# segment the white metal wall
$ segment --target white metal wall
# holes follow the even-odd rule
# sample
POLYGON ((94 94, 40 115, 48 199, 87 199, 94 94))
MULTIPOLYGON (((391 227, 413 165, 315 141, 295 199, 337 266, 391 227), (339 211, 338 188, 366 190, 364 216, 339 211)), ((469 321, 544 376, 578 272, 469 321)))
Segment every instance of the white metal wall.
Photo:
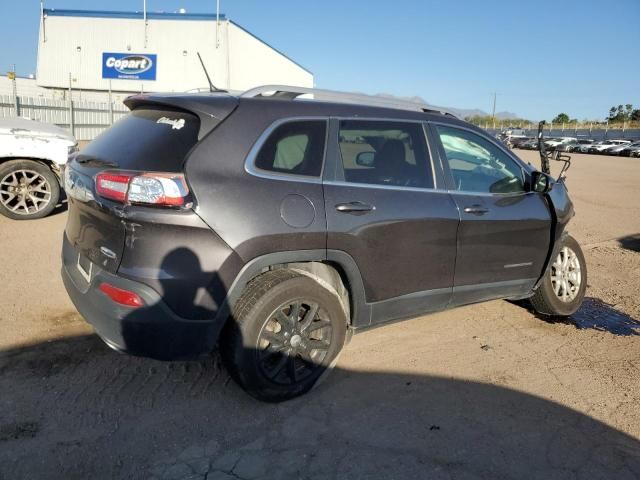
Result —
POLYGON ((0 118, 18 116, 42 122, 53 124, 68 129, 79 140, 90 140, 94 138, 107 128, 114 122, 126 115, 130 111, 123 104, 113 103, 110 107, 108 103, 85 101, 73 101, 70 105, 70 101, 49 98, 18 96, 18 112, 16 112, 15 98, 8 95, 0 95, 0 118))
POLYGON ((143 21, 138 19, 80 17, 47 15, 44 21, 44 36, 42 25, 40 30, 37 69, 37 84, 45 87, 68 88, 71 74, 73 89, 108 90, 109 80, 102 79, 102 52, 157 54, 157 81, 111 80, 111 90, 132 92, 147 91, 183 91, 206 87, 207 83, 196 53, 200 52, 215 85, 221 88, 241 90, 268 83, 288 84, 309 87, 313 86, 313 75, 227 19, 220 22, 218 44, 216 48, 216 22, 211 20, 173 19, 148 19, 146 49, 143 21))

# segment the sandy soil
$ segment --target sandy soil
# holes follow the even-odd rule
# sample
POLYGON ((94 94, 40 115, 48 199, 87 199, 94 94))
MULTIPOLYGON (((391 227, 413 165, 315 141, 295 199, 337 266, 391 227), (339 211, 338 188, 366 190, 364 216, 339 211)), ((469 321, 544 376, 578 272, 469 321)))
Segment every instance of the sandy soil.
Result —
MULTIPOLYGON (((558 322, 538 318, 520 305, 499 301, 461 308, 376 329, 355 337, 343 354, 334 373, 308 396, 280 405, 264 405, 249 398, 231 383, 215 357, 198 362, 164 363, 121 355, 107 349, 76 314, 59 279, 59 249, 66 213, 33 222, 13 222, 0 216, 0 306, 0 478, 297 478, 542 478, 640 478, 640 226, 640 160, 575 154, 567 183, 578 214, 569 228, 584 247, 589 269, 589 285, 584 308, 570 320, 558 322)), ((518 152, 524 159, 537 162, 536 152, 518 152)))

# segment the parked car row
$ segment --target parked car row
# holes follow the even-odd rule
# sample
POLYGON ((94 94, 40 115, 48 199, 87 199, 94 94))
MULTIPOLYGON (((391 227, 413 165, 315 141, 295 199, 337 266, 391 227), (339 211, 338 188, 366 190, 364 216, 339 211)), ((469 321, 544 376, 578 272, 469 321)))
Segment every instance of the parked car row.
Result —
MULTIPOLYGON (((552 151, 585 153, 613 155, 632 157, 640 157, 640 141, 635 141, 620 139, 604 140, 596 141, 592 139, 571 137, 554 137, 545 139, 545 145, 548 150, 552 151)), ((517 137, 508 137, 504 141, 514 148, 533 150, 538 150, 538 139, 524 136, 517 137)))

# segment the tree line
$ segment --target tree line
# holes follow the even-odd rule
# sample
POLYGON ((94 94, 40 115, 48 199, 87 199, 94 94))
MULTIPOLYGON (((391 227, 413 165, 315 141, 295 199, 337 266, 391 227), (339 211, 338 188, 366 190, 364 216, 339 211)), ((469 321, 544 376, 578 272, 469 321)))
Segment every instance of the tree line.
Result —
MULTIPOLYGON (((581 121, 575 118, 570 117, 567 113, 561 112, 550 121, 554 124, 563 124, 567 125, 576 124, 585 124, 602 125, 608 123, 614 123, 618 124, 627 123, 630 128, 633 124, 640 123, 640 108, 634 108, 633 104, 620 105, 611 107, 607 116, 602 120, 590 120, 586 119, 581 121)), ((506 125, 504 124, 523 126, 529 124, 537 124, 537 121, 520 118, 501 120, 490 115, 475 115, 464 118, 469 122, 479 126, 506 125)))
MULTIPOLYGON (((606 122, 615 123, 619 123, 635 121, 640 121, 640 108, 634 109, 632 104, 625 104, 624 107, 621 103, 620 105, 611 107, 608 116, 603 120, 606 122)), ((565 113, 560 113, 551 121, 554 123, 574 123, 578 121, 576 119, 572 119, 565 113)), ((601 122, 593 122, 597 124, 601 122)))

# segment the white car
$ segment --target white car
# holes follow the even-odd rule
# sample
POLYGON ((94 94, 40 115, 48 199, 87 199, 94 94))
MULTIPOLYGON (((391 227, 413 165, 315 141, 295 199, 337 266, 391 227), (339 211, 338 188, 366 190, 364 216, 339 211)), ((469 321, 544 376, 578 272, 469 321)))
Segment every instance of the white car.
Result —
POLYGON ((578 140, 574 137, 557 137, 559 138, 555 138, 545 141, 545 145, 548 147, 553 148, 559 147, 557 146, 565 144, 572 142, 576 142, 578 140))
POLYGON ((634 142, 632 143, 619 145, 605 149, 603 153, 610 155, 624 155, 629 156, 626 151, 630 151, 631 149, 640 147, 640 142, 634 142))
POLYGON ((45 217, 57 206, 60 195, 62 172, 70 154, 77 150, 77 143, 73 136, 60 127, 17 117, 0 119, 0 213, 12 219, 31 219, 45 217))
POLYGON ((598 142, 591 145, 588 149, 588 153, 601 153, 608 148, 623 145, 629 145, 631 142, 627 140, 605 140, 607 141, 598 142))

